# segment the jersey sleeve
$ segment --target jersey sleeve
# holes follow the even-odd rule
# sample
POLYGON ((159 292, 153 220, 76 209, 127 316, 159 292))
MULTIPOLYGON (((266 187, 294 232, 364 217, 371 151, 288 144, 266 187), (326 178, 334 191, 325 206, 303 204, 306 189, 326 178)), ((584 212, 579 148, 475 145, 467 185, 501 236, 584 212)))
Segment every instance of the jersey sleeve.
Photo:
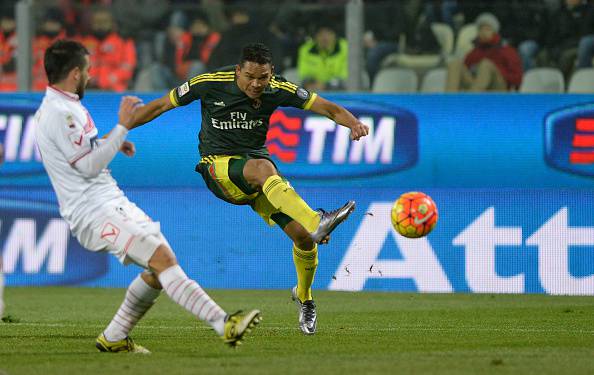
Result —
POLYGON ((202 98, 206 92, 208 83, 203 81, 197 80, 195 77, 170 91, 169 96, 171 102, 175 107, 187 105, 194 101, 202 98))
POLYGON ((72 165, 92 151, 96 144, 97 138, 97 130, 89 117, 87 123, 82 123, 76 119, 73 115, 63 112, 57 112, 50 115, 49 121, 52 123, 52 130, 50 135, 53 139, 55 144, 65 157, 68 162, 72 165))
POLYGON ((272 88, 278 89, 277 94, 279 106, 292 107, 307 110, 309 110, 318 95, 309 91, 290 82, 273 79, 270 84, 272 88))

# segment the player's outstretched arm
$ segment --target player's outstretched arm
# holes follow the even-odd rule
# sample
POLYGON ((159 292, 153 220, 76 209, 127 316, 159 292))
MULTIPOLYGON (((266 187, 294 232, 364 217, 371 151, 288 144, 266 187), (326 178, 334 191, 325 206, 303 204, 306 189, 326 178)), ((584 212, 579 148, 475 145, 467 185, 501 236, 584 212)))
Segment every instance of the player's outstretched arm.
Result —
POLYGON ((176 107, 170 101, 169 93, 161 98, 153 100, 147 104, 137 108, 134 114, 134 118, 132 120, 128 129, 132 129, 142 125, 154 119, 163 113, 172 109, 176 107))
MULTIPOLYGON (((125 142, 125 138, 132 123, 132 119, 139 103, 141 103, 139 98, 131 96, 126 96, 122 98, 118 115, 119 122, 97 146, 89 145, 89 151, 72 163, 73 167, 83 174, 85 177, 90 178, 98 176, 107 166, 112 160, 125 142)), ((129 150, 132 154, 134 150, 129 150)))
POLYGON ((357 140, 367 135, 369 131, 369 127, 360 121, 351 113, 346 109, 338 104, 325 99, 318 95, 315 99, 309 110, 324 116, 334 121, 339 124, 348 128, 351 130, 351 139, 357 140))

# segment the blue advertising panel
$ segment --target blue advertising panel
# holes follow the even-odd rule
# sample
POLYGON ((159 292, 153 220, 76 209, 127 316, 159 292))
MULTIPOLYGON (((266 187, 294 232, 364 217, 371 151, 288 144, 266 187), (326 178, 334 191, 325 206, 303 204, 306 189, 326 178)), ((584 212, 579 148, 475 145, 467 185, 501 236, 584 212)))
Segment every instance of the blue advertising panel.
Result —
MULTIPOLYGON (((594 128, 594 96, 583 95, 331 95, 371 127, 370 136, 359 142, 348 140, 348 133, 332 122, 308 112, 285 108, 274 113, 267 145, 280 169, 312 207, 335 208, 349 199, 357 200, 358 210, 333 234, 331 244, 320 247, 320 262, 314 287, 335 290, 390 290, 432 292, 533 293, 594 295, 594 128), (431 195, 439 207, 439 223, 427 238, 406 239, 391 229, 390 210, 396 197, 408 190, 421 190, 431 195)), ((138 154, 132 159, 119 155, 110 166, 112 173, 131 200, 158 221, 186 271, 207 288, 289 288, 296 282, 289 241, 279 228, 270 228, 246 206, 233 206, 215 198, 193 170, 198 158, 199 105, 195 103, 164 114, 161 118, 130 133, 129 138, 137 144, 138 154)), ((0 97, 0 139, 6 150, 6 163, 0 170, 0 248, 9 285, 64 284, 125 287, 139 270, 136 266, 122 267, 115 258, 82 250, 59 217, 55 197, 34 146, 31 118, 41 95, 20 94, 0 97)), ((84 100, 99 129, 107 132, 117 121, 118 94, 89 94, 84 100)))
POLYGON ((370 126, 369 142, 364 140, 357 142, 351 142, 349 130, 324 117, 312 115, 308 112, 292 108, 283 108, 276 111, 271 118, 270 129, 268 133, 267 146, 271 155, 287 177, 308 180, 353 178, 385 175, 414 166, 418 158, 418 122, 415 115, 404 109, 393 106, 379 106, 371 102, 342 102, 354 115, 370 126))
POLYGON ((37 190, 14 190, 4 189, 0 194, 0 251, 2 255, 4 272, 10 275, 10 284, 19 285, 68 285, 77 284, 100 277, 108 272, 108 261, 107 254, 95 255, 83 248, 71 234, 68 225, 60 216, 53 191, 49 189, 37 190))
MULTIPOLYGON (((303 188, 298 190, 312 206, 337 207, 349 198, 357 201, 357 210, 333 235, 329 245, 320 246, 315 288, 336 290, 389 290, 435 292, 594 294, 594 192, 587 190, 530 189, 514 190, 445 189, 427 190, 439 207, 439 221, 433 232, 425 238, 407 239, 397 234, 389 221, 394 198, 412 186, 397 189, 383 188, 357 189, 303 188)), ((162 230, 188 273, 207 288, 290 288, 296 282, 290 242, 279 228, 270 228, 249 207, 228 205, 204 189, 163 190, 131 189, 126 195, 155 220, 160 221, 162 230)), ((38 208, 29 212, 23 205, 18 214, 10 216, 10 208, 2 208, 2 214, 9 219, 2 222, 0 238, 19 237, 4 244, 3 250, 9 285, 20 285, 60 283, 125 287, 141 269, 135 266, 123 267, 114 257, 81 251, 74 238, 64 239, 61 223, 48 224, 49 214, 38 208), (21 229, 37 227, 37 235, 26 235, 21 229), (15 228, 16 220, 30 224, 15 228), (56 239, 49 240, 50 229, 56 239)), ((36 193, 37 198, 50 198, 50 190, 36 193)))
MULTIPOLYGON (((302 186, 322 187, 361 186, 369 184, 380 187, 386 187, 410 184, 420 189, 433 188, 491 188, 594 187, 594 180, 585 171, 592 165, 587 159, 571 163, 568 146, 573 140, 577 117, 585 124, 594 114, 584 106, 594 102, 593 95, 522 95, 518 94, 450 95, 344 95, 327 95, 351 109, 374 130, 370 136, 358 142, 347 140, 347 133, 324 118, 311 113, 285 108, 275 114, 269 142, 280 169, 293 182, 302 186), (552 130, 555 138, 554 145, 547 142, 547 136, 552 130), (571 116, 556 115, 569 109, 571 116)), ((110 166, 120 185, 130 187, 147 187, 147 176, 151 176, 150 187, 204 187, 201 179, 193 170, 199 158, 197 134, 200 128, 200 106, 196 102, 184 107, 176 108, 148 124, 131 132, 128 138, 137 144, 137 156, 131 160, 120 154, 110 166)), ((0 140, 7 150, 7 161, 0 171, 0 186, 49 186, 49 181, 40 168, 40 161, 32 146, 34 139, 29 119, 41 98, 40 94, 2 94, 0 99, 0 140), (29 107, 23 108, 24 100, 29 107)), ((105 133, 116 124, 120 95, 89 93, 83 100, 101 133, 105 133)), ((579 130, 578 142, 587 149, 588 132, 579 130)), ((143 100, 148 101, 159 95, 143 95, 143 100)))

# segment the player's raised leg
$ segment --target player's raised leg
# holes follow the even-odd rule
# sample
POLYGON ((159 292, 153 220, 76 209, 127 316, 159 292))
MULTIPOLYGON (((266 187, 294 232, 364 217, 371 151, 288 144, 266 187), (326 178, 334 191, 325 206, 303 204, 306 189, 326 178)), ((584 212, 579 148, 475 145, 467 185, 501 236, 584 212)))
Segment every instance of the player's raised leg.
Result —
POLYGON ((250 332, 261 320, 260 310, 252 310, 245 313, 239 311, 233 314, 227 314, 200 286, 197 282, 189 278, 178 264, 174 254, 167 246, 161 245, 156 250, 149 262, 149 267, 156 274, 161 285, 166 294, 176 303, 184 308, 199 319, 209 323, 228 345, 235 346, 240 344, 245 334, 250 332))
POLYGON ((274 207, 290 217, 306 229, 309 235, 314 242, 319 243, 327 236, 341 223, 345 220, 355 208, 355 201, 349 201, 342 207, 336 210, 328 212, 322 210, 314 211, 309 206, 297 193, 292 187, 279 176, 277 171, 272 162, 266 159, 251 159, 246 162, 243 171, 245 180, 251 185, 263 193, 274 207))

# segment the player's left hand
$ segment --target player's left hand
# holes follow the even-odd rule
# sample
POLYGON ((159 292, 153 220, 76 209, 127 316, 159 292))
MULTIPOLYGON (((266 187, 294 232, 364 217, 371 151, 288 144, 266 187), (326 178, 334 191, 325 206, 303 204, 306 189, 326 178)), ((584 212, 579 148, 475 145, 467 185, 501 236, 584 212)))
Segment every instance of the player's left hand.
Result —
POLYGON ((350 128, 351 130, 350 138, 353 140, 357 141, 361 138, 369 134, 369 127, 361 122, 362 121, 358 121, 350 128))
POLYGON ((121 147, 120 150, 123 154, 129 157, 131 157, 135 155, 135 151, 136 152, 134 143, 129 141, 124 141, 124 142, 121 147))

